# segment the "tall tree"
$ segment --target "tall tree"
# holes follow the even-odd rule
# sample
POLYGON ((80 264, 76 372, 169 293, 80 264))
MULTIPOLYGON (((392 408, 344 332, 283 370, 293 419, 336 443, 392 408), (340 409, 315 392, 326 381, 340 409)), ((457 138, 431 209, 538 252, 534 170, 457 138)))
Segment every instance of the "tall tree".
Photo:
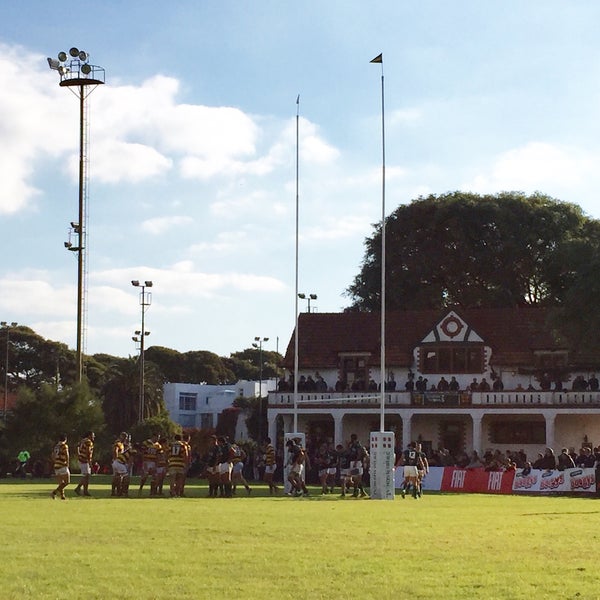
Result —
MULTIPOLYGON (((598 230, 576 205, 559 201, 539 193, 528 195, 515 192, 481 196, 476 194, 456 192, 439 196, 431 195, 398 207, 386 220, 386 308, 397 309, 489 306, 503 307, 527 304, 555 304, 560 302, 573 275, 556 268, 557 258, 570 243, 593 244, 598 230)), ((346 291, 353 301, 351 310, 376 311, 380 309, 381 271, 381 224, 375 227, 375 234, 366 240, 366 252, 360 272, 346 291)))

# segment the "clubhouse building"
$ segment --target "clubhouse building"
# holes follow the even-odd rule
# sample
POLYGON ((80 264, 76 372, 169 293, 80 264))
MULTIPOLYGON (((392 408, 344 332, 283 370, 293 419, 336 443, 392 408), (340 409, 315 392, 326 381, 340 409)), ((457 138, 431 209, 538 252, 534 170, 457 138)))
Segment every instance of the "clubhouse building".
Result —
POLYGON ((285 375, 276 392, 269 392, 267 417, 270 438, 275 439, 282 431, 291 432, 296 417, 299 431, 305 433, 307 442, 315 444, 325 440, 344 444, 354 432, 366 443, 370 432, 380 430, 382 384, 383 388, 385 429, 395 432, 397 445, 405 446, 410 440, 419 440, 427 450, 445 448, 454 453, 477 451, 481 454, 488 449, 523 450, 531 456, 547 447, 556 449, 600 444, 600 393, 595 373, 600 371, 600 353, 574 353, 556 339, 548 327, 548 311, 541 307, 493 308, 389 312, 386 316, 386 356, 385 373, 381 373, 380 344, 381 316, 377 313, 302 313, 299 318, 298 329, 292 336, 283 363, 285 375), (294 335, 298 335, 298 394, 294 394, 294 335))

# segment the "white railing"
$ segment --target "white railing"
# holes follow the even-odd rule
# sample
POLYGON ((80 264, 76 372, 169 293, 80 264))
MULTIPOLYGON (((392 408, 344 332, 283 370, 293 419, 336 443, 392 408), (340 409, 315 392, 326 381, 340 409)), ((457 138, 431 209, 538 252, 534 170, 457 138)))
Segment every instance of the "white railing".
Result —
MULTIPOLYGON (((600 392, 584 392, 564 391, 560 392, 524 391, 483 392, 427 392, 423 393, 413 392, 384 392, 385 406, 425 406, 431 408, 443 408, 472 406, 482 408, 489 406, 518 406, 522 407, 535 406, 587 406, 600 408, 600 392)), ((382 396, 377 392, 298 392, 298 403, 300 407, 317 404, 368 407, 380 406, 382 396)), ((294 406, 294 394, 290 392, 270 392, 268 396, 269 407, 294 406)))

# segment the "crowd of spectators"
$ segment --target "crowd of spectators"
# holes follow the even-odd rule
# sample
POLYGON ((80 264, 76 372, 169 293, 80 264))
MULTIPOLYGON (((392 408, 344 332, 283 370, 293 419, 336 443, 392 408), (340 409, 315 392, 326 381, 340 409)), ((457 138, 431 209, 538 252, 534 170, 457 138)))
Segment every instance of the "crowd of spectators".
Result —
POLYGON ((574 447, 562 448, 560 454, 555 454, 554 450, 548 447, 531 460, 523 449, 502 451, 498 449, 494 450, 488 449, 481 457, 475 449, 469 454, 461 451, 455 455, 445 448, 428 452, 428 459, 430 466, 451 466, 463 468, 483 468, 487 471, 508 471, 520 469, 529 470, 563 470, 569 468, 600 468, 600 446, 594 447, 584 445, 578 451, 574 447))

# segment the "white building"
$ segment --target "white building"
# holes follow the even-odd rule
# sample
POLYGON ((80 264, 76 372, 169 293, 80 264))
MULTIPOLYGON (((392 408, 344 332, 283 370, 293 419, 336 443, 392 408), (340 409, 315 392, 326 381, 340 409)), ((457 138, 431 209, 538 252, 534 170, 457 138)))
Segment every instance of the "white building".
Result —
MULTIPOLYGON (((262 391, 262 395, 265 399, 268 393, 276 388, 276 380, 263 380, 261 389, 261 382, 241 380, 234 384, 227 385, 192 384, 186 383, 166 383, 163 387, 163 395, 165 404, 171 420, 186 428, 216 428, 219 416, 224 410, 232 407, 235 399, 241 397, 247 398, 258 397, 262 391)), ((238 419, 236 430, 236 439, 241 440, 246 439, 248 435, 244 419, 238 419)))

